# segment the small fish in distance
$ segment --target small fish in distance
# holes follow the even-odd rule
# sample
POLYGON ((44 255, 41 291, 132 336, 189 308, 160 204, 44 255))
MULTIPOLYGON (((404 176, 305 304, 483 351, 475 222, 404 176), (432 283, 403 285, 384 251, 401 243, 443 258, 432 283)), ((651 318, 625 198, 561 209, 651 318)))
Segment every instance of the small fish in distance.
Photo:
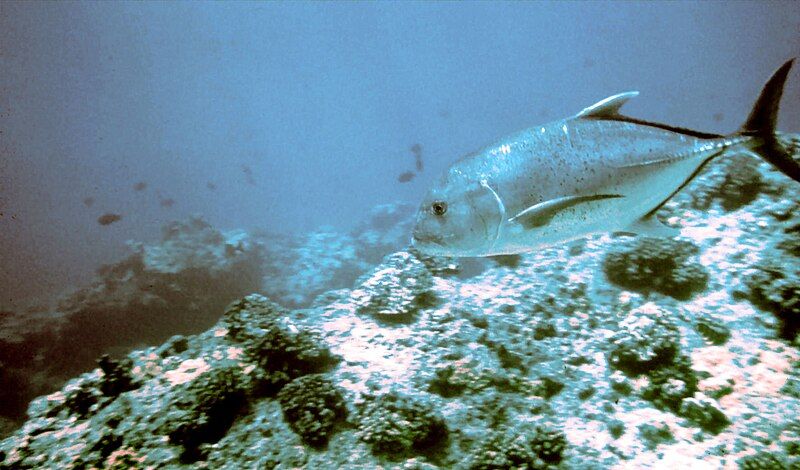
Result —
POLYGON ((422 146, 418 143, 414 143, 410 149, 415 158, 415 166, 417 172, 423 172, 422 150, 422 146))
POLYGON ((256 181, 253 175, 253 171, 250 167, 246 165, 242 165, 241 167, 244 175, 245 175, 245 179, 246 183, 252 186, 256 186, 256 181))
POLYGON ((175 200, 171 198, 159 198, 159 203, 161 207, 169 208, 173 206, 175 204, 175 200))
POLYGON ((99 225, 105 226, 109 225, 118 221, 122 219, 121 215, 113 213, 107 213, 98 217, 97 221, 99 225))
POLYGON ((134 192, 135 191, 139 192, 142 191, 147 188, 147 183, 145 182, 139 182, 133 185, 134 192))
POLYGON ((87 207, 92 207, 95 201, 93 197, 87 197, 82 200, 83 204, 87 207))
POLYGON ((734 154, 749 153, 765 160, 789 177, 800 183, 800 165, 791 157, 792 145, 800 136, 776 132, 779 103, 787 77, 793 63, 793 58, 778 68, 767 82, 742 127, 728 135, 701 132, 635 118, 620 113, 620 108, 639 92, 620 93, 602 100, 571 117, 521 131, 460 159, 447 170, 427 193, 418 211, 411 242, 420 252, 431 255, 460 256, 486 256, 522 253, 591 234, 619 231, 652 236, 675 236, 678 230, 661 225, 654 213, 695 178, 709 161, 734 154))
POLYGON ((398 176, 398 181, 401 183, 406 183, 412 181, 416 174, 410 171, 406 171, 398 176))
POLYGON ((209 181, 209 182, 206 183, 207 190, 208 189, 212 191, 216 190, 217 187, 215 183, 209 181))

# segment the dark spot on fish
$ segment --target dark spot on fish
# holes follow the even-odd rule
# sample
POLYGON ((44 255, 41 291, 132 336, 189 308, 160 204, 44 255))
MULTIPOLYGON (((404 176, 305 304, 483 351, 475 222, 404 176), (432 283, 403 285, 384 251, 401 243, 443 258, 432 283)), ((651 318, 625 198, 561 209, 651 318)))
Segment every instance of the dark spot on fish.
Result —
POLYGON ((109 225, 120 220, 121 220, 122 216, 118 214, 112 213, 107 213, 98 217, 97 221, 99 225, 105 226, 109 225))
POLYGON ((90 197, 87 197, 83 199, 83 204, 87 207, 92 207, 95 201, 94 198, 90 197))
POLYGON ((415 173, 414 173, 410 171, 406 171, 398 176, 398 181, 401 183, 405 183, 409 182, 415 177, 415 173))
POLYGON ((246 165, 242 165, 241 167, 244 175, 245 175, 245 179, 246 183, 252 186, 256 186, 256 181, 253 175, 253 171, 250 167, 246 165))
POLYGON ((138 191, 136 192, 142 191, 147 188, 147 183, 143 182, 137 182, 137 183, 133 185, 133 187, 134 191, 138 191))
POLYGON ((209 182, 206 183, 206 187, 210 190, 214 191, 218 187, 214 183, 209 181, 209 182))
POLYGON ((174 199, 170 198, 159 198, 159 203, 161 207, 165 207, 167 208, 172 207, 175 203, 174 199))
POLYGON ((719 113, 714 113, 712 117, 715 122, 721 122, 724 118, 724 117, 723 113, 717 112, 719 113))

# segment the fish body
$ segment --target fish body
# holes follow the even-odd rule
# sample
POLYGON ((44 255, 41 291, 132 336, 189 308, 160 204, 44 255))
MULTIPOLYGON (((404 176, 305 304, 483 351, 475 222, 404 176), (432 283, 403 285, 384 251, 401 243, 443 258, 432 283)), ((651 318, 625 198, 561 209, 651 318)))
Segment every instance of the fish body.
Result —
POLYGON ((489 255, 520 253, 529 247, 544 246, 593 233, 613 231, 630 227, 664 201, 706 161, 717 154, 745 142, 747 137, 703 139, 634 123, 616 121, 570 118, 531 128, 509 138, 462 162, 458 170, 476 174, 488 192, 494 191, 503 202, 503 209, 496 212, 503 218, 498 223, 489 255), (558 210, 524 214, 524 210, 550 201, 562 201, 558 210), (563 200, 566 194, 572 199, 563 200))
POLYGON ((630 118, 619 113, 620 107, 639 93, 629 92, 609 97, 571 117, 523 130, 459 160, 447 170, 425 197, 417 216, 412 242, 420 251, 430 254, 454 256, 484 256, 520 253, 594 233, 625 231, 649 235, 670 236, 677 232, 658 223, 652 214, 688 183, 711 159, 733 152, 751 152, 765 158, 794 179, 800 178, 800 168, 780 147, 774 128, 780 92, 792 63, 790 60, 772 76, 743 129, 728 136, 701 132, 630 118))

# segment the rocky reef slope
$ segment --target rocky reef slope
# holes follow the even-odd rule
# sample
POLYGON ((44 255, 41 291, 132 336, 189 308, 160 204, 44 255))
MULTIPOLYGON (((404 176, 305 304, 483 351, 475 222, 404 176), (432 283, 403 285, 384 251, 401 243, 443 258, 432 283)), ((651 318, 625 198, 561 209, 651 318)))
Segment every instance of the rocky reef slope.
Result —
POLYGON ((296 238, 275 234, 217 230, 198 217, 166 225, 160 242, 148 244, 130 242, 130 253, 120 261, 99 268, 93 283, 65 296, 52 308, 38 308, 21 312, 0 312, 0 436, 21 422, 28 403, 33 397, 59 389, 66 379, 94 367, 96 358, 103 354, 124 355, 133 348, 159 344, 174 334, 196 334, 214 324, 228 303, 251 292, 261 292, 283 305, 294 307, 307 307, 318 294, 333 289, 351 286, 358 276, 378 263, 385 254, 402 248, 407 240, 414 208, 401 204, 377 205, 351 233, 341 233, 324 228, 296 238))
POLYGON ((428 259, 408 251, 395 251, 355 280, 351 287, 323 292, 305 308, 286 309, 263 295, 252 294, 230 303, 217 323, 198 335, 176 335, 161 345, 136 350, 119 359, 101 358, 98 368, 70 380, 60 391, 33 400, 24 426, 0 443, 0 468, 396 468, 400 469, 603 468, 800 468, 800 355, 798 351, 800 246, 799 186, 754 160, 734 158, 717 163, 659 213, 660 218, 682 230, 676 240, 598 236, 516 258, 504 258, 466 279, 449 260, 428 259))

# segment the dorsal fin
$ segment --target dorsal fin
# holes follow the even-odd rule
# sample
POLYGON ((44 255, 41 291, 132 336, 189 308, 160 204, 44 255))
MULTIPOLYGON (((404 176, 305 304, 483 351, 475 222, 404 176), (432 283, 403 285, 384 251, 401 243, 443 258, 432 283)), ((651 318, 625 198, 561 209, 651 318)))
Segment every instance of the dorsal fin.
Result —
POLYGON ((619 117, 619 109, 631 98, 638 96, 639 92, 637 91, 630 91, 610 96, 584 109, 574 117, 581 118, 612 118, 619 117))

